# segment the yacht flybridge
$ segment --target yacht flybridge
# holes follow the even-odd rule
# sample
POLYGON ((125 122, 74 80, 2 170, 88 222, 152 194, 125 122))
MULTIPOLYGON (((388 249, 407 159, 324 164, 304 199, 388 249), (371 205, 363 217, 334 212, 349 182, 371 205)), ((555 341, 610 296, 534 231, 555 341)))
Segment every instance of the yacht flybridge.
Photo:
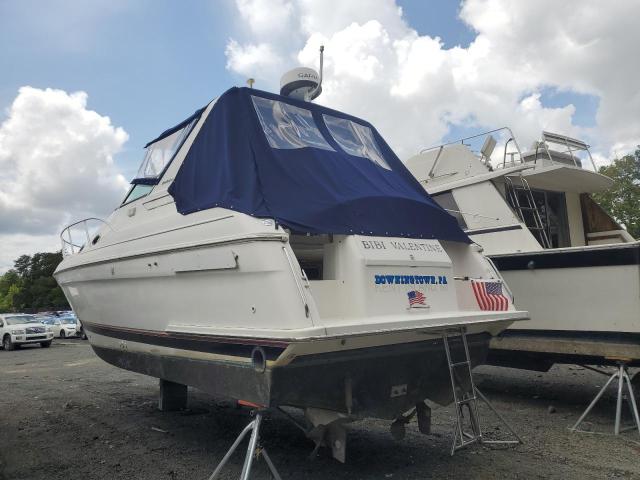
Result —
POLYGON ((307 77, 299 75, 277 95, 249 88, 233 88, 147 145, 144 160, 126 198, 106 221, 81 221, 62 233, 65 257, 54 275, 81 321, 98 356, 116 366, 260 406, 290 406, 302 408, 315 426, 362 415, 394 419, 428 399, 443 403, 451 402, 451 381, 441 335, 465 331, 472 366, 484 362, 491 337, 528 314, 515 309, 499 274, 448 213, 430 198, 372 126, 364 120, 308 102, 320 87, 307 77))
POLYGON ((485 254, 489 255, 513 291, 518 306, 531 312, 531 321, 513 326, 492 342, 490 361, 494 363, 537 370, 547 370, 553 363, 608 364, 623 362, 628 365, 640 363, 640 243, 635 240, 592 199, 591 194, 605 190, 612 185, 612 180, 598 173, 585 142, 546 131, 531 150, 523 152, 509 129, 501 129, 423 151, 406 162, 408 168, 437 202, 451 213, 473 241, 482 246, 485 254))

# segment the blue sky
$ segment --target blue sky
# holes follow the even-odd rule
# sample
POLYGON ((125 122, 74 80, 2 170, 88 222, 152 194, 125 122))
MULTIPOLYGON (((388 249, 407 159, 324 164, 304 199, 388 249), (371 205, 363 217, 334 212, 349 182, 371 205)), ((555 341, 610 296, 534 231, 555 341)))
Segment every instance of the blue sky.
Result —
POLYGON ((421 1, 417 0, 403 0, 396 3, 403 9, 404 16, 408 23, 422 35, 439 36, 446 47, 462 46, 467 47, 475 37, 473 30, 460 19, 458 15, 460 8, 459 2, 452 0, 421 1))
MULTIPOLYGON (((186 116, 232 85, 243 83, 244 78, 226 70, 225 45, 238 27, 238 14, 231 0, 178 2, 168 0, 125 2, 121 0, 110 2, 86 2, 78 0, 27 1, 5 0, 0 3, 0 65, 4 66, 0 82, 0 108, 8 107, 22 85, 40 88, 51 87, 71 92, 83 89, 89 96, 88 108, 110 117, 114 125, 123 127, 131 137, 116 158, 126 177, 133 175, 145 143, 159 132, 186 116)), ((417 0, 402 0, 397 3, 402 7, 405 21, 420 34, 440 37, 445 49, 457 46, 467 47, 477 34, 457 16, 460 8, 456 1, 442 0, 428 2, 417 0)), ((550 106, 575 104, 577 124, 593 127, 598 98, 549 88, 543 91, 542 102, 550 106)), ((469 133, 469 129, 453 125, 445 140, 469 133)))
POLYGON ((0 105, 7 108, 22 85, 58 88, 70 92, 82 90, 89 94, 89 108, 110 117, 114 125, 121 126, 129 133, 130 139, 118 160, 129 174, 133 174, 145 143, 171 124, 178 121, 237 81, 225 68, 224 48, 229 34, 228 20, 231 15, 231 5, 226 2, 189 2, 189 8, 183 8, 182 3, 163 0, 155 2, 139 1, 103 9, 98 18, 82 11, 75 17, 65 15, 84 2, 52 1, 43 7, 43 1, 5 1, 0 4, 0 65, 7 65, 0 81, 0 105), (57 26, 42 25, 43 20, 32 19, 33 11, 39 11, 45 17, 59 9, 60 13, 54 16, 57 26))

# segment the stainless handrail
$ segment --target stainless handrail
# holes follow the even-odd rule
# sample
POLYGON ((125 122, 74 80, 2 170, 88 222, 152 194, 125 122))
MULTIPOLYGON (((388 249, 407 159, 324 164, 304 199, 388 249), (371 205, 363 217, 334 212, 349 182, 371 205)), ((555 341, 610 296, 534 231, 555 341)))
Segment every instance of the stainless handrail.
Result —
POLYGON ((99 222, 111 228, 110 224, 102 219, 95 217, 89 217, 73 223, 67 226, 61 231, 60 236, 63 256, 72 255, 81 251, 83 247, 91 241, 88 224, 89 221, 94 221, 99 222), (79 225, 83 226, 86 238, 86 242, 80 245, 74 243, 71 232, 74 227, 79 225), (68 253, 67 247, 70 247, 70 253, 68 253), (68 239, 64 238, 66 232, 68 239))
POLYGON ((514 157, 516 152, 507 152, 508 144, 513 141, 514 145, 515 145, 520 159, 519 163, 523 163, 523 157, 519 146, 515 138, 509 129, 511 136, 505 144, 504 149, 502 168, 506 168, 506 160, 508 153, 511 157, 510 165, 515 166, 516 164, 514 157))
POLYGON ((438 163, 441 155, 444 148, 444 145, 443 145, 439 147, 440 149, 432 166, 428 174, 428 177, 432 178, 434 177, 434 173, 438 163))
POLYGON ((504 131, 508 132, 509 138, 505 145, 505 149, 502 164, 502 168, 506 167, 507 147, 510 142, 513 142, 517 151, 520 161, 515 163, 514 157, 516 152, 508 152, 511 156, 511 164, 515 166, 518 163, 524 163, 522 152, 516 139, 515 136, 510 128, 505 126, 500 128, 484 132, 453 141, 438 145, 423 148, 419 150, 419 155, 438 148, 441 150, 438 153, 436 160, 429 173, 429 177, 433 177, 433 174, 441 154, 444 147, 449 145, 460 144, 464 145, 465 141, 489 135, 493 133, 504 131))
POLYGON ((565 147, 566 151, 562 151, 558 150, 558 153, 567 154, 570 156, 575 168, 586 169, 582 164, 582 159, 573 153, 582 151, 586 152, 594 172, 598 172, 598 171, 590 151, 590 146, 583 142, 570 139, 568 137, 557 134, 553 134, 548 132, 543 132, 542 140, 541 142, 537 142, 534 163, 537 163, 538 152, 540 145, 544 149, 547 157, 552 164, 556 164, 559 163, 552 158, 551 151, 549 144, 561 145, 565 147), (573 142, 574 148, 570 147, 573 142), (577 164, 579 160, 581 164, 577 164))
POLYGON ((509 131, 510 137, 512 137, 517 146, 517 142, 515 142, 515 137, 511 129, 507 126, 484 132, 474 135, 466 137, 449 142, 442 144, 435 145, 430 147, 425 147, 418 151, 420 154, 433 149, 450 145, 461 143, 465 142, 464 141, 488 135, 494 133, 504 130, 509 131))

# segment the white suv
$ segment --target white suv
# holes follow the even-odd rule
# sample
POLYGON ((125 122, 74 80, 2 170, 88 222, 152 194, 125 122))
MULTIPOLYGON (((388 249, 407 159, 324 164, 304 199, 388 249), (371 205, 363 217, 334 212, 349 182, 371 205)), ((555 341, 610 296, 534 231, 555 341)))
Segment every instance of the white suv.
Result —
POLYGON ((0 337, 2 340, 2 345, 6 351, 14 350, 18 346, 25 344, 39 343, 44 349, 51 345, 53 337, 53 332, 51 328, 40 323, 35 316, 24 314, 12 314, 0 314, 0 337))

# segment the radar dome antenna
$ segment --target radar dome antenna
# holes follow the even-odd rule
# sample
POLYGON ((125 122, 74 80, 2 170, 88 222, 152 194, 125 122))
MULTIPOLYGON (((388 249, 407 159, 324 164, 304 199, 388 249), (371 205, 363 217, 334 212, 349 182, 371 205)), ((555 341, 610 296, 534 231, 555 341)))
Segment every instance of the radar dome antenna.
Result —
POLYGON ((281 95, 304 101, 311 101, 316 98, 321 94, 322 90, 323 54, 324 50, 324 46, 320 45, 320 74, 311 68, 301 67, 293 69, 285 73, 281 78, 280 85, 281 85, 280 92, 281 95))

